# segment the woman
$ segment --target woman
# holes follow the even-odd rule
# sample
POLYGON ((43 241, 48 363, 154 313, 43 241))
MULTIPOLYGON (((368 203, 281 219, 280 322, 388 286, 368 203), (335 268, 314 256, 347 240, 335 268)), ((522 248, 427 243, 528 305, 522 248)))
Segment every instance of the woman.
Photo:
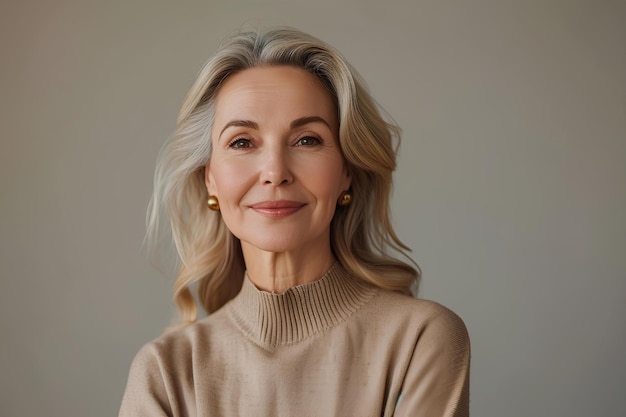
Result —
POLYGON ((389 196, 396 155, 391 141, 398 129, 384 121, 354 70, 335 49, 310 36, 292 29, 241 33, 224 44, 202 70, 181 108, 176 135, 160 154, 149 220, 149 236, 155 240, 161 207, 167 213, 182 266, 175 282, 175 301, 183 317, 181 326, 143 347, 133 362, 120 416, 468 416, 469 341, 463 321, 441 305, 409 296, 418 279, 418 269, 388 254, 389 249, 401 254, 406 248, 394 234, 389 218, 389 196), (190 286, 197 285, 198 300, 210 315, 199 321, 190 286))

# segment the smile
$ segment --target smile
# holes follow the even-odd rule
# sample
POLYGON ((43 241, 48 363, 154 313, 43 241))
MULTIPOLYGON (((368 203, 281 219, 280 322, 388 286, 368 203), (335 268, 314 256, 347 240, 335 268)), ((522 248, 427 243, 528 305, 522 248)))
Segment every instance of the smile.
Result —
POLYGON ((283 200, 277 200, 273 201, 264 201, 250 205, 250 208, 262 216, 273 218, 283 218, 295 213, 305 206, 305 203, 295 201, 283 200))

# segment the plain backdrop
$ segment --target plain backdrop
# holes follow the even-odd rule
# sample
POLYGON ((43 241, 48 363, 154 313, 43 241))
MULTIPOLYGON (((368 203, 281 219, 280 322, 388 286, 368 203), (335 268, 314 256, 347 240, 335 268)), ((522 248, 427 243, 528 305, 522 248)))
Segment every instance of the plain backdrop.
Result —
POLYGON ((472 338, 471 408, 473 416, 626 416, 626 64, 626 3, 622 1, 479 0, 471 1, 163 1, 147 0, 3 1, 0 22, 0 350, 0 416, 116 416, 132 358, 141 345, 158 336, 174 317, 171 299, 172 277, 151 267, 141 246, 156 154, 174 128, 177 111, 197 72, 224 37, 243 27, 287 25, 307 31, 338 47, 361 73, 378 101, 404 130, 393 200, 393 222, 424 272, 420 296, 442 302, 464 318, 472 338))

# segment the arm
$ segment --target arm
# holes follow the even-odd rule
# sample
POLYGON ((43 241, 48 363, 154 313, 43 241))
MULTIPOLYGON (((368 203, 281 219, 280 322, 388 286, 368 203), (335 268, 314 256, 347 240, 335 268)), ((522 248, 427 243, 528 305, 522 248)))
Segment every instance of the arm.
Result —
POLYGON ((156 349, 150 345, 145 345, 137 354, 132 363, 126 388, 119 413, 120 417, 156 416, 156 417, 173 415, 170 407, 166 385, 164 381, 164 371, 156 349))
POLYGON ((410 363, 407 370, 394 416, 447 417, 464 417, 469 416, 469 388, 470 342, 466 328, 462 320, 452 312, 446 309, 427 322, 418 337, 410 363))

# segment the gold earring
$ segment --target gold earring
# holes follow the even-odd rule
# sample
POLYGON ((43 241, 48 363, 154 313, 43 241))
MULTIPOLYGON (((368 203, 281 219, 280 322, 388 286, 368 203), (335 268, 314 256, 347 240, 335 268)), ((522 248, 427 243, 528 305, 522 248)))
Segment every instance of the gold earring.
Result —
POLYGON ((216 196, 210 195, 207 201, 208 208, 214 211, 219 211, 220 209, 219 202, 216 196))
POLYGON ((338 201, 338 205, 343 206, 348 206, 350 203, 352 198, 351 194, 347 191, 345 191, 341 193, 341 194, 338 201))

